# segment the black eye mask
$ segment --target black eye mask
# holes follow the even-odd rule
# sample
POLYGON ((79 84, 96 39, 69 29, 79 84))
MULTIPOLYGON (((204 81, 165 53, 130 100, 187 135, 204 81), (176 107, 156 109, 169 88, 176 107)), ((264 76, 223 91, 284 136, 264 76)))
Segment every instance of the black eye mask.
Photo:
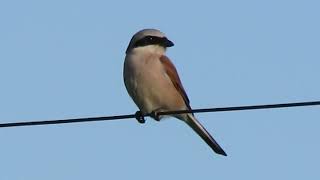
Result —
POLYGON ((150 45, 158 45, 164 47, 170 47, 174 45, 172 42, 165 37, 148 36, 145 37, 137 41, 134 45, 134 47, 140 47, 150 45))

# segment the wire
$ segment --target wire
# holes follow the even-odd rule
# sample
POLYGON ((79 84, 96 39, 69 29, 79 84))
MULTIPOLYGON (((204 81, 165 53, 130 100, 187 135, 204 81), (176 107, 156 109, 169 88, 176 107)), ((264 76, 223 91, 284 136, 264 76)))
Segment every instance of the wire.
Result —
POLYGON ((187 110, 169 111, 153 113, 142 115, 140 111, 138 111, 134 114, 123 115, 111 116, 100 117, 78 118, 70 119, 56 120, 34 121, 24 122, 4 123, 0 124, 0 128, 10 127, 27 126, 43 125, 62 124, 71 123, 90 122, 125 119, 136 118, 140 123, 144 123, 145 121, 144 117, 152 117, 158 119, 162 115, 169 115, 189 113, 194 113, 217 112, 236 111, 249 110, 266 109, 285 108, 294 107, 311 106, 315 106, 320 105, 320 101, 310 101, 308 102, 285 103, 279 104, 256 105, 248 106, 241 106, 227 107, 213 108, 197 109, 187 110))
POLYGON ((261 105, 243 106, 228 107, 214 108, 201 109, 187 110, 174 111, 160 112, 159 115, 167 115, 176 114, 191 113, 195 113, 214 112, 233 111, 249 110, 264 109, 286 108, 292 107, 307 106, 313 106, 320 105, 320 101, 311 101, 309 102, 305 102, 289 103, 275 104, 261 105))
POLYGON ((115 120, 124 119, 135 118, 135 115, 133 114, 129 115, 124 115, 114 116, 98 117, 80 118, 68 119, 58 120, 54 120, 36 121, 22 122, 6 123, 0 124, 0 128, 8 127, 27 126, 43 125, 58 124, 74 123, 85 122, 93 122, 111 120, 115 120))

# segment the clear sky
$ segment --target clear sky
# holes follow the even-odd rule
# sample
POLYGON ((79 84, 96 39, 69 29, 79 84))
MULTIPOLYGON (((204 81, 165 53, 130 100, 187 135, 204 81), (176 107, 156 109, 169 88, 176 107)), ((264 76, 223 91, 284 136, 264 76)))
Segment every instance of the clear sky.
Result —
MULTIPOLYGON (((193 108, 217 107, 320 100, 319 70, 320 64, 320 1, 271 0, 263 1, 244 0, 240 1, 139 1, 66 1, 62 0, 48 1, 23 0, 0 1, 0 123, 9 122, 102 116, 134 113, 137 109, 125 90, 122 73, 125 50, 130 39, 135 32, 144 28, 159 28, 176 44, 168 50, 168 55, 175 63, 190 99, 193 108)), ((158 123, 148 118, 145 125, 138 124, 134 119, 117 121, 0 129, 0 180, 26 180, 149 179, 244 179, 248 180, 291 179, 320 179, 320 149, 320 107, 301 107, 301 108, 196 114, 198 118, 229 155, 226 157, 217 155, 190 129, 182 122, 171 118, 158 123)))

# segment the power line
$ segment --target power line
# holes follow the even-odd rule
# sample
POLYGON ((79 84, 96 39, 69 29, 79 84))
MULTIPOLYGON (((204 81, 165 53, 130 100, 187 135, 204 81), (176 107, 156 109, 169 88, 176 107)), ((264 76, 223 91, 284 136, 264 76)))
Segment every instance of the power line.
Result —
POLYGON ((311 106, 315 106, 320 105, 320 101, 311 101, 307 102, 286 103, 278 104, 257 105, 243 106, 225 107, 211 108, 199 109, 187 110, 169 111, 154 113, 143 115, 138 111, 134 114, 123 115, 111 116, 99 117, 79 118, 56 120, 34 121, 24 122, 4 123, 0 124, 0 128, 8 127, 29 126, 41 125, 62 124, 70 123, 89 122, 104 121, 111 120, 115 120, 135 118, 141 123, 144 123, 145 121, 144 117, 150 117, 158 118, 162 115, 169 115, 189 113, 196 113, 215 112, 238 111, 249 110, 266 109, 285 108, 294 107, 311 106))

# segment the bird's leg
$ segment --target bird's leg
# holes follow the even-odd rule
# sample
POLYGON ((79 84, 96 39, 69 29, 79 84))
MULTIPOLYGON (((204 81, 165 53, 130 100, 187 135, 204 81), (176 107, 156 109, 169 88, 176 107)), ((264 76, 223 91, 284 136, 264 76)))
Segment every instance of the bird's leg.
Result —
POLYGON ((142 124, 145 123, 145 119, 143 113, 142 115, 141 111, 137 111, 135 114, 135 118, 136 118, 138 122, 142 124))
POLYGON ((158 109, 155 110, 150 113, 150 116, 157 121, 160 121, 160 117, 158 113, 158 109))

